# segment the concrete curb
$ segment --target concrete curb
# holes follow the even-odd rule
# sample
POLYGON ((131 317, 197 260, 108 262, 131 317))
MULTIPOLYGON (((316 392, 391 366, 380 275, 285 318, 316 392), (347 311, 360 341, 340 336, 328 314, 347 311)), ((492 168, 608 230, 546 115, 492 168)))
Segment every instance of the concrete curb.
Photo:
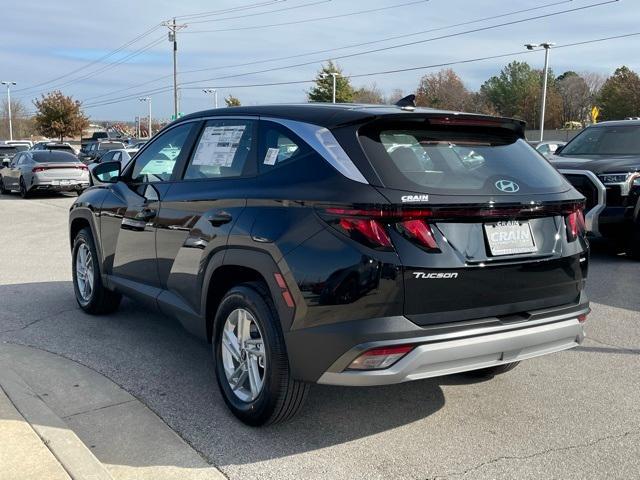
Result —
POLYGON ((107 480, 148 480, 224 480, 225 476, 190 446, 159 417, 141 402, 103 375, 79 363, 56 354, 35 348, 0 342, 0 384, 14 404, 49 447, 58 460, 74 479, 107 480))
POLYGON ((0 371, 0 385, 19 412, 30 425, 72 479, 93 480, 113 480, 113 478, 100 462, 63 420, 59 417, 46 405, 12 369, 3 367, 0 371))

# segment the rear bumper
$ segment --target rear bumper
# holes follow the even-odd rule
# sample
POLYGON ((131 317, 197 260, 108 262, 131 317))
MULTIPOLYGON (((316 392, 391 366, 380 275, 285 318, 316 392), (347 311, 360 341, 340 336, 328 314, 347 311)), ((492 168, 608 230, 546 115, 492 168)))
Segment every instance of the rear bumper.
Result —
POLYGON ((88 179, 69 179, 67 184, 58 180, 48 180, 34 179, 31 188, 33 190, 47 190, 64 191, 84 189, 90 186, 88 179))
MULTIPOLYGON (((494 333, 481 334, 460 338, 449 338, 427 337, 420 339, 421 344, 395 364, 386 369, 365 371, 347 370, 333 367, 321 376, 317 383, 348 386, 368 386, 392 384, 490 367, 527 359, 572 348, 581 344, 584 338, 583 325, 576 317, 540 325, 494 333)), ((356 347, 354 358, 363 351, 377 345, 364 345, 356 347)), ((417 339, 411 339, 412 344, 417 339)))

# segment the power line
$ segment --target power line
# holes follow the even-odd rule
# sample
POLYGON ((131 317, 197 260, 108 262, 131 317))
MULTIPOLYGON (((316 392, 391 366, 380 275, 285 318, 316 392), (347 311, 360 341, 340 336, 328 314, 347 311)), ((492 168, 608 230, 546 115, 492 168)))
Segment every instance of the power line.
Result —
MULTIPOLYGON (((534 7, 481 18, 416 32, 392 36, 381 39, 353 44, 329 49, 318 50, 311 52, 242 63, 181 71, 182 74, 194 73, 198 72, 255 65, 309 56, 318 54, 334 52, 342 50, 386 42, 392 40, 420 35, 481 22, 528 12, 572 2, 574 0, 562 0, 534 7)), ((137 84, 130 87, 115 90, 102 94, 86 98, 85 100, 92 100, 127 91, 172 77, 169 75, 164 75, 155 79, 137 84)))
MULTIPOLYGON (((534 52, 527 50, 521 50, 512 52, 455 61, 389 70, 372 72, 352 75, 346 75, 347 78, 360 78, 379 75, 383 75, 436 68, 440 68, 476 62, 523 55, 529 54, 534 52)), ((277 82, 246 84, 228 85, 216 85, 217 89, 255 88, 260 87, 289 85, 311 83, 315 82, 316 79, 301 80, 277 82)), ((640 31, 624 34, 558 45, 553 48, 555 49, 566 48, 637 36, 640 36, 640 31)), ((97 102, 93 104, 83 105, 83 108, 92 108, 114 104, 134 98, 139 94, 120 99, 97 102)), ((150 93, 162 93, 171 89, 169 85, 168 87, 160 87, 150 93)), ((194 90, 204 88, 203 86, 182 87, 187 90, 194 90)))
MULTIPOLYGON (((38 88, 55 82, 71 76, 107 59, 112 57, 138 41, 154 32, 163 25, 157 24, 115 49, 100 57, 64 74, 46 81, 16 90, 16 93, 21 92, 32 92, 27 95, 32 95, 41 91, 33 92, 38 88)), ((287 0, 270 0, 268 1, 231 8, 221 10, 188 15, 183 17, 211 16, 217 14, 246 10, 275 4, 287 0)), ((124 63, 121 61, 111 63, 109 68, 124 63)), ((100 73, 106 69, 102 68, 94 73, 100 73)), ((73 81, 89 78, 84 76, 73 81)), ((266 12, 261 12, 258 14, 266 14, 272 12, 268 11, 266 12)), ((60 85, 65 86, 71 84, 70 82, 60 85)), ((137 55, 129 56, 126 58, 132 58, 137 55)), ((48 88, 55 88, 60 86, 53 86, 48 88)), ((323 0, 324 3, 332 0, 323 0)), ((237 19, 242 17, 233 17, 237 19)), ((137 53, 137 50, 131 53, 137 53)), ((309 4, 303 5, 308 6, 309 4)))
POLYGON ((216 15, 238 11, 242 11, 250 9, 262 7, 284 2, 285 0, 270 0, 268 1, 260 2, 241 6, 218 10, 203 12, 192 14, 181 15, 174 17, 178 20, 182 21, 186 21, 191 18, 197 18, 216 15))
POLYGON ((185 82, 181 85, 189 85, 201 82, 207 82, 229 78, 233 78, 270 72, 279 70, 311 65, 332 60, 337 60, 390 50, 440 40, 489 30, 506 26, 509 26, 559 15, 619 2, 619 0, 606 0, 597 3, 565 10, 559 11, 518 20, 511 21, 473 29, 410 42, 372 49, 333 57, 293 64, 256 71, 233 74, 185 82))
MULTIPOLYGON (((382 7, 352 12, 333 15, 331 16, 317 17, 293 21, 279 23, 258 25, 212 30, 194 30, 187 32, 191 34, 198 33, 225 32, 231 31, 248 30, 298 24, 326 20, 377 12, 401 7, 419 4, 427 2, 431 0, 416 0, 408 2, 384 7, 382 7)), ((225 20, 223 19, 217 19, 214 21, 225 20)), ((204 23, 202 22, 191 22, 194 23, 204 23)))
MULTIPOLYGON (((317 0, 312 2, 306 3, 302 5, 297 5, 271 10, 264 12, 260 12, 249 14, 244 15, 227 17, 204 20, 197 20, 187 22, 190 24, 194 24, 215 22, 222 21, 237 19, 243 19, 248 17, 259 16, 266 14, 276 13, 286 11, 288 11, 331 2, 333 0, 317 0)), ((429 1, 427 0, 421 0, 424 1, 429 1)))

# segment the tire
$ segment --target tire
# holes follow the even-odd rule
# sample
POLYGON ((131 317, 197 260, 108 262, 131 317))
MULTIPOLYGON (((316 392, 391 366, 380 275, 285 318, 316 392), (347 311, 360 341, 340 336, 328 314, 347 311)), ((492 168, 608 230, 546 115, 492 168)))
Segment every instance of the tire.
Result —
POLYGON ((273 424, 288 420, 298 412, 304 401, 309 389, 309 384, 292 379, 283 336, 278 315, 266 287, 260 283, 245 283, 230 289, 222 300, 216 313, 212 339, 212 345, 217 382, 225 402, 234 415, 248 426, 259 426, 273 424), (236 319, 239 326, 242 314, 250 323, 249 334, 243 338, 259 343, 253 348, 262 352, 264 363, 260 366, 260 358, 241 348, 245 352, 235 351, 241 355, 233 356, 229 348, 223 345, 222 337, 225 332, 231 332, 239 346, 245 345, 241 332, 231 327, 236 319), (261 389, 252 389, 249 377, 251 370, 262 374, 261 389), (252 361, 253 369, 239 366, 243 358, 245 365, 252 361), (229 376, 230 369, 242 373, 237 377, 229 376), (235 379, 243 381, 236 381, 234 387, 229 383, 235 379))
POLYGON ((465 376, 466 375, 473 377, 492 377, 496 375, 502 374, 514 369, 520 362, 511 362, 513 363, 508 363, 491 367, 465 372, 465 376))
POLYGON ((105 314, 113 312, 118 308, 121 301, 121 294, 112 291, 105 288, 102 282, 98 257, 91 231, 89 228, 84 228, 75 236, 72 254, 72 272, 74 289, 76 300, 81 308, 87 313, 96 315, 105 314), (90 258, 84 262, 78 260, 78 256, 90 254, 90 258), (79 265, 85 262, 85 268, 79 271, 79 265), (90 270, 92 274, 85 273, 90 270))
POLYGON ((4 183, 2 176, 0 176, 0 194, 7 195, 11 193, 11 190, 5 188, 4 183))
POLYGON ((20 194, 23 199, 26 199, 30 197, 30 193, 25 184, 23 177, 20 177, 19 184, 19 190, 20 194))

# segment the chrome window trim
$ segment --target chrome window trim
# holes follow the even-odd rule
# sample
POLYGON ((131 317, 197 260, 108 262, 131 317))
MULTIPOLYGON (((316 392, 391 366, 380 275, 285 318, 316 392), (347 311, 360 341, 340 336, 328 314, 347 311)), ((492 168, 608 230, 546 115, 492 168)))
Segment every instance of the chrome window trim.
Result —
POLYGON ((560 173, 572 175, 582 175, 588 177, 592 183, 596 186, 598 193, 598 202, 592 209, 585 213, 585 222, 587 231, 597 237, 601 236, 599 229, 599 216, 606 207, 606 188, 596 174, 588 170, 559 169, 560 173))

